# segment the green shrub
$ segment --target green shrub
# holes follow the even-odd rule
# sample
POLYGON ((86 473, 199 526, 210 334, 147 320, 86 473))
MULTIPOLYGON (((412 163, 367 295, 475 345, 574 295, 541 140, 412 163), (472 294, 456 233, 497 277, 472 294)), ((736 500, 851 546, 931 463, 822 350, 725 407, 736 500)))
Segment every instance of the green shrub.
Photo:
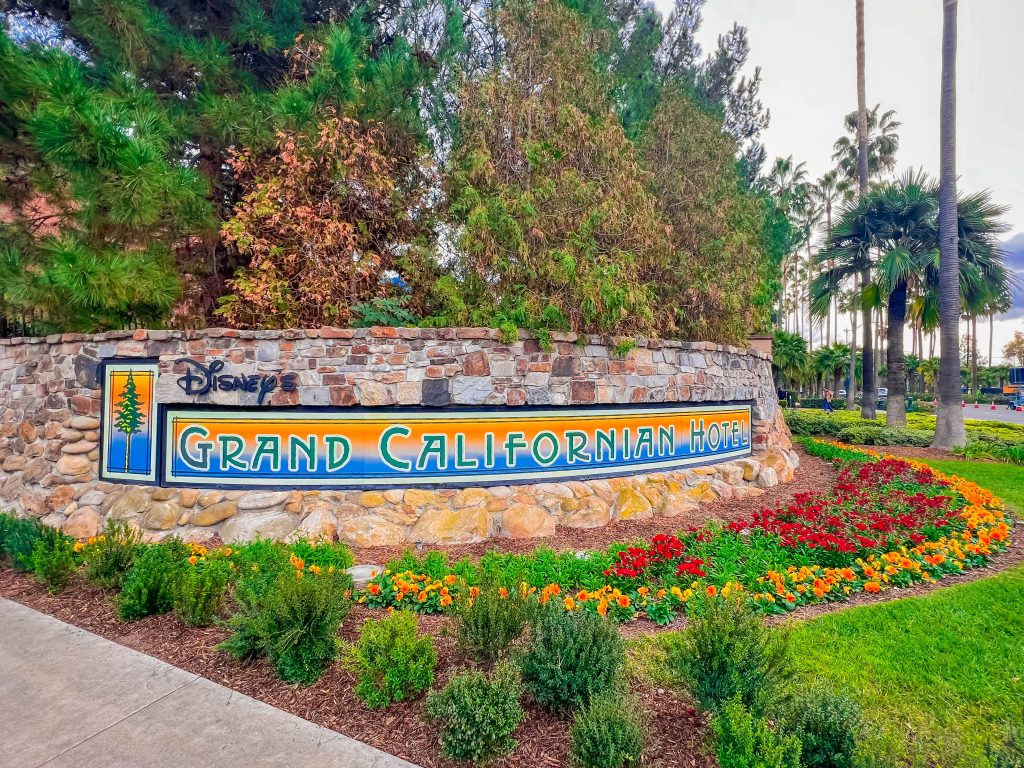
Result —
POLYGON ((730 599, 712 599, 695 605, 689 624, 669 649, 669 662, 674 673, 687 682, 696 697, 704 708, 716 711, 738 696, 745 707, 761 712, 776 701, 793 675, 793 664, 789 649, 788 634, 784 629, 768 629, 744 601, 730 599))
POLYGON ((837 438, 842 442, 858 445, 883 445, 929 447, 933 438, 933 432, 915 429, 898 429, 868 424, 863 426, 850 426, 839 431, 837 438))
POLYGON ((85 575, 89 581, 104 589, 119 589, 141 548, 141 532, 127 523, 120 523, 110 519, 107 524, 105 531, 87 544, 82 553, 85 564, 85 575))
POLYGON ((522 660, 523 677, 528 689, 541 706, 556 713, 587 705, 593 696, 611 689, 622 673, 625 659, 624 647, 616 627, 609 621, 585 612, 565 612, 559 607, 548 607, 538 611, 532 630, 532 644, 522 660))
POLYGON ((122 590, 117 599, 118 614, 123 621, 134 621, 149 615, 165 613, 173 609, 175 583, 182 573, 189 550, 181 540, 172 538, 155 545, 144 547, 124 577, 122 590))
POLYGON ((219 558, 203 559, 184 568, 173 586, 173 606, 175 614, 189 626, 210 626, 225 604, 228 585, 231 579, 231 565, 229 560, 219 558))
POLYGON ((315 565, 325 570, 332 567, 336 570, 343 571, 354 565, 354 559, 350 550, 341 542, 334 543, 326 540, 311 542, 300 538, 290 546, 291 553, 300 558, 308 565, 315 565))
POLYGON ((810 455, 830 461, 838 461, 842 462, 853 461, 865 461, 870 458, 859 451, 840 447, 828 442, 807 437, 795 437, 794 441, 800 443, 810 455))
POLYGON ((580 768, 620 768, 639 764, 643 751, 645 739, 645 726, 640 716, 641 708, 638 703, 613 692, 607 692, 594 697, 588 706, 578 713, 570 731, 570 752, 573 763, 580 768))
POLYGON ((355 692, 371 708, 382 708, 393 702, 409 700, 430 687, 433 682, 436 656, 432 638, 428 636, 419 637, 417 617, 411 612, 399 611, 378 621, 370 620, 363 625, 359 638, 352 648, 351 661, 358 677, 355 692))
POLYGON ((991 764, 991 768, 1024 768, 1024 723, 1017 725, 1011 725, 1003 742, 997 746, 988 746, 987 755, 991 764))
POLYGON ((302 573, 293 569, 289 572, 282 572, 268 585, 261 579, 240 581, 234 594, 240 610, 227 622, 235 633, 218 647, 240 660, 265 655, 273 665, 278 675, 287 682, 307 684, 315 682, 337 655, 339 645, 338 628, 352 606, 349 596, 352 583, 348 574, 323 572, 319 574, 302 573))
POLYGON ((45 585, 52 594, 63 590, 77 570, 78 562, 74 548, 74 540, 48 528, 34 544, 31 555, 31 569, 36 578, 45 585))
POLYGON ((8 558, 16 569, 24 571, 32 570, 31 557, 36 543, 43 535, 44 527, 34 520, 19 518, 10 514, 0 515, 0 553, 8 558))
POLYGON ((458 637, 460 646, 477 660, 494 662, 514 642, 521 637, 530 616, 530 601, 521 589, 498 587, 496 582, 490 581, 482 585, 478 596, 471 604, 466 603, 459 611, 458 637))
POLYGON ((823 686, 816 686, 798 691, 788 710, 785 720, 787 729, 797 737, 801 744, 801 764, 807 768, 853 768, 856 764, 855 753, 861 726, 861 710, 856 701, 846 691, 835 691, 823 686))
POLYGON ((428 715, 441 721, 441 753, 451 760, 467 760, 477 764, 485 763, 509 752, 517 745, 511 734, 526 715, 520 703, 522 686, 518 670, 508 663, 497 667, 491 677, 475 670, 454 676, 443 689, 428 696, 426 711, 428 715))
POLYGON ((737 698, 724 706, 713 722, 719 768, 800 768, 800 742, 795 736, 778 733, 771 729, 767 721, 752 714, 737 698))

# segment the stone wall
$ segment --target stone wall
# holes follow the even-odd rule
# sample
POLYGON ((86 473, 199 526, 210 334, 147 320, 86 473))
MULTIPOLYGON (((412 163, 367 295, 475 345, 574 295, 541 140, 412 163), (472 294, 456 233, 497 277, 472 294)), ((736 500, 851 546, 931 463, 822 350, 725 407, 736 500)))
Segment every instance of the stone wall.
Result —
MULTIPOLYGON (((792 479, 797 460, 776 402, 769 357, 763 352, 719 345, 642 339, 624 356, 615 355, 614 339, 557 334, 549 351, 525 334, 510 344, 486 328, 428 329, 378 327, 369 329, 326 328, 290 331, 141 331, 0 340, 0 506, 37 519, 79 538, 95 534, 109 517, 137 524, 151 541, 173 533, 188 539, 204 539, 217 532, 227 542, 255 537, 327 536, 360 546, 412 543, 465 543, 496 536, 518 538, 551 535, 556 526, 597 527, 619 519, 678 516, 705 501, 760 495, 767 488, 792 479), (381 491, 233 491, 127 486, 97 480, 100 398, 96 364, 108 358, 159 358, 157 397, 160 402, 195 402, 176 385, 180 357, 226 361, 225 373, 296 372, 300 384, 295 392, 275 391, 270 404, 353 406, 564 405, 724 401, 752 402, 754 452, 752 458, 670 472, 599 480, 442 490, 396 489, 381 491)), ((255 393, 217 392, 201 402, 231 405, 255 405, 255 393)))

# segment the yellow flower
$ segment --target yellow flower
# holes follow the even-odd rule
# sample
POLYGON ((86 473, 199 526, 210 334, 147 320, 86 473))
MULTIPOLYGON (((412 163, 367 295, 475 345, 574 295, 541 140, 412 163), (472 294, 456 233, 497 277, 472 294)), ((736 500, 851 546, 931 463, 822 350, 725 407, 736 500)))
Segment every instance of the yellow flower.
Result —
POLYGON ((567 611, 572 611, 575 607, 575 602, 572 597, 566 597, 563 602, 564 606, 567 611))

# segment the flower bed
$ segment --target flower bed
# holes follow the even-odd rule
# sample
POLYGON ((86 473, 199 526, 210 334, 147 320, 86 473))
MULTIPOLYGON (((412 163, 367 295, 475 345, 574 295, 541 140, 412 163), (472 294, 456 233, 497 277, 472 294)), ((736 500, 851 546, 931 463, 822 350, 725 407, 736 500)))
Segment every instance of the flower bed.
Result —
POLYGON ((374 577, 360 600, 376 607, 404 607, 424 613, 439 612, 463 599, 473 599, 473 585, 494 578, 507 589, 525 589, 543 603, 557 597, 567 610, 587 610, 625 622, 643 615, 658 624, 670 624, 692 599, 742 592, 765 613, 785 613, 803 605, 841 600, 860 592, 875 593, 920 582, 929 582, 983 564, 1008 545, 1010 532, 1000 500, 972 483, 934 471, 924 464, 834 444, 819 444, 818 452, 845 465, 831 489, 796 495, 793 505, 761 511, 723 527, 693 528, 677 536, 660 534, 648 542, 613 546, 604 552, 558 554, 543 550, 528 556, 489 554, 476 563, 465 560, 451 565, 437 552, 422 560, 407 555, 374 577))

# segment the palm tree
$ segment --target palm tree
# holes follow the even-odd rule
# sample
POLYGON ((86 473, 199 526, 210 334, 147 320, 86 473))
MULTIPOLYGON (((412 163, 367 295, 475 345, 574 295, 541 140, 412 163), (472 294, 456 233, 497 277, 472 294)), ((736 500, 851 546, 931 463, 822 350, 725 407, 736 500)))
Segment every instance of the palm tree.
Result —
POLYGON ((941 349, 936 430, 932 446, 946 450, 966 445, 966 438, 963 415, 960 405, 960 373, 958 337, 960 312, 959 257, 957 221, 956 160, 956 88, 957 0, 944 0, 940 121, 940 180, 939 203, 940 277, 940 327, 941 349))
MULTIPOLYGON (((826 173, 811 187, 810 194, 825 216, 826 228, 826 241, 831 236, 833 221, 833 211, 836 204, 840 202, 848 202, 852 194, 852 187, 847 178, 835 169, 826 173)), ((833 312, 829 311, 826 320, 826 330, 824 343, 828 345, 832 343, 833 312)), ((835 326, 838 334, 838 305, 834 303, 836 310, 835 326)))
MULTIPOLYGON (((900 143, 898 131, 902 123, 896 119, 895 111, 890 110, 879 115, 881 105, 877 105, 872 109, 867 111, 865 117, 867 123, 868 143, 868 178, 877 178, 894 170, 896 166, 896 156, 900 143)), ((832 158, 846 178, 852 183, 858 181, 859 167, 859 144, 852 137, 858 137, 858 120, 859 112, 851 112, 844 119, 844 126, 848 134, 843 136, 835 142, 832 158)))
POLYGON ((791 382, 798 378, 807 365, 808 359, 806 343, 803 337, 798 334, 776 330, 773 345, 773 364, 777 371, 776 380, 777 386, 782 384, 791 382))
MULTIPOLYGON (((869 169, 868 146, 868 116, 866 102, 865 43, 864 0, 856 0, 856 44, 858 109, 857 114, 858 162, 858 187, 862 199, 868 193, 869 169)), ((876 395, 871 323, 871 308, 862 302, 862 331, 863 389, 861 410, 862 418, 874 420, 876 415, 876 395)), ((868 254, 861 254, 862 266, 860 274, 861 288, 867 287, 870 279, 868 254)))
POLYGON ((933 391, 936 383, 939 370, 939 360, 936 358, 928 358, 930 359, 921 360, 918 366, 919 371, 922 377, 922 382, 925 389, 933 391))
MULTIPOLYGON (((916 323, 934 325, 940 277, 937 191, 923 172, 907 172, 898 182, 874 187, 866 198, 841 210, 828 249, 819 254, 819 262, 826 261, 834 265, 821 274, 812 284, 812 308, 820 317, 842 285, 863 271, 866 254, 875 254, 865 260, 875 275, 861 295, 861 304, 885 309, 883 326, 887 329, 886 371, 888 390, 887 424, 894 427, 905 426, 906 373, 903 340, 908 316, 916 323)), ((1007 210, 993 203, 988 192, 963 197, 958 201, 959 261, 959 281, 963 304, 976 316, 984 312, 990 297, 1008 293, 1009 274, 1004 264, 1005 256, 997 235, 1007 230, 1000 218, 1007 210)))
POLYGON ((841 387, 842 374, 849 361, 850 350, 848 345, 836 343, 819 350, 815 357, 815 369, 821 373, 832 377, 831 388, 833 393, 837 393, 841 387))

